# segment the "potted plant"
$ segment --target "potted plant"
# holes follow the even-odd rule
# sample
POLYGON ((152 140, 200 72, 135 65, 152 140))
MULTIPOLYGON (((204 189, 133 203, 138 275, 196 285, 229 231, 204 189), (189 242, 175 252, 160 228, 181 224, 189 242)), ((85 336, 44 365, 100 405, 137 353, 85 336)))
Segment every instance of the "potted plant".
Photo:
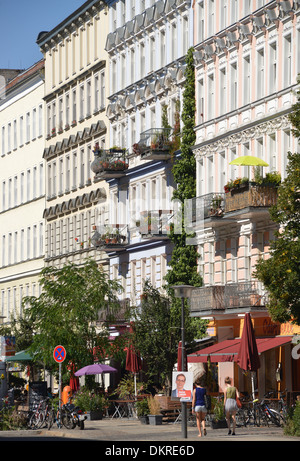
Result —
POLYGON ((163 416, 160 411, 160 405, 159 401, 152 396, 149 396, 147 399, 150 413, 148 414, 149 424, 152 425, 161 425, 162 423, 162 418, 163 416))
POLYGON ((211 426, 213 429, 222 428, 226 428, 227 426, 224 409, 224 404, 223 400, 218 400, 215 398, 213 398, 213 417, 211 421, 211 426))
POLYGON ((95 393, 87 389, 83 388, 83 389, 77 392, 75 396, 74 401, 75 406, 79 407, 82 411, 87 413, 87 420, 101 420, 103 416, 103 413, 108 404, 107 399, 103 395, 95 393))
POLYGON ((147 399, 145 397, 145 399, 137 401, 135 405, 136 406, 137 416, 141 423, 144 424, 149 424, 149 420, 148 416, 150 411, 147 399))

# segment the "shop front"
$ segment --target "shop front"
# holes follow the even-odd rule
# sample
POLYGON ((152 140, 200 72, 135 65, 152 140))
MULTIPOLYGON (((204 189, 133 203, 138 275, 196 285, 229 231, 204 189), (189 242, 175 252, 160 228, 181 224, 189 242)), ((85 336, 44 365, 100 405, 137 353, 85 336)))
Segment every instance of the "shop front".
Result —
MULTIPOLYGON (((292 351, 294 346, 293 339, 300 332, 300 328, 291 324, 278 325, 272 322, 269 317, 254 317, 252 319, 260 361, 260 367, 255 374, 255 388, 257 397, 262 398, 268 391, 274 391, 278 394, 286 390, 290 393, 300 393, 300 359, 294 358, 292 351)), ((217 379, 217 386, 220 393, 224 392, 224 380, 227 375, 233 378, 234 383, 242 393, 251 395, 251 387, 250 372, 245 372, 237 365, 237 357, 240 346, 244 320, 244 316, 233 319, 221 320, 212 319, 208 326, 208 332, 220 340, 211 346, 199 350, 188 356, 188 364, 207 363, 209 369, 217 379)))

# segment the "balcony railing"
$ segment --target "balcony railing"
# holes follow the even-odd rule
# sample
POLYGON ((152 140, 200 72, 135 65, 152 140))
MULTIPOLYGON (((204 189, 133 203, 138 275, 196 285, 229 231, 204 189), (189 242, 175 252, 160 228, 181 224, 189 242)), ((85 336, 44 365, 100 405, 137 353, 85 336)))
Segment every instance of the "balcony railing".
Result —
POLYGON ((128 164, 126 156, 126 149, 100 149, 96 146, 94 150, 94 160, 91 164, 91 169, 95 174, 97 179, 116 178, 121 177, 125 175, 128 168, 128 164))
POLYGON ((98 228, 94 234, 91 240, 92 244, 97 248, 101 249, 104 251, 120 251, 126 248, 128 244, 128 232, 127 225, 117 225, 113 226, 109 225, 103 225, 98 228))
POLYGON ((249 185, 243 188, 238 188, 230 192, 226 193, 225 198, 225 213, 244 209, 250 207, 270 207, 276 204, 277 196, 277 187, 269 185, 249 185))
POLYGON ((167 160, 171 158, 170 149, 170 139, 171 129, 165 128, 158 128, 154 129, 150 129, 141 133, 139 142, 133 146, 134 153, 141 155, 141 158, 145 159, 154 160, 167 160))
POLYGON ((153 239, 165 239, 169 238, 170 228, 173 218, 174 212, 171 210, 154 210, 149 211, 144 211, 140 213, 140 222, 138 222, 138 226, 139 230, 142 235, 142 238, 153 239))
POLYGON ((265 305, 265 299, 266 295, 259 282, 253 281, 222 285, 206 286, 200 288, 194 289, 191 298, 191 312, 208 312, 216 310, 222 311, 236 309, 246 309, 244 308, 255 310, 263 309, 265 305))

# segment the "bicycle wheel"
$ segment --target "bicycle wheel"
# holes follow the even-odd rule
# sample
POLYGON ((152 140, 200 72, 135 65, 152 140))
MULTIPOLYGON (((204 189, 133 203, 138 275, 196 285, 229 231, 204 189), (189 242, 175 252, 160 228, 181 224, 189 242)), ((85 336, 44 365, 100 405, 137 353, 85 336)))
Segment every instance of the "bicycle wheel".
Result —
POLYGON ((241 427, 246 426, 246 417, 245 412, 243 408, 241 408, 237 411, 236 416, 236 421, 237 427, 241 427))
POLYGON ((274 424, 279 427, 281 426, 281 419, 280 414, 275 411, 276 410, 268 409, 268 415, 270 419, 270 421, 274 424))
POLYGON ((32 414, 30 418, 29 423, 28 425, 30 429, 37 429, 38 427, 39 421, 40 421, 39 417, 39 413, 36 412, 32 414))
POLYGON ((75 428, 75 424, 74 422, 71 414, 64 412, 62 414, 62 422, 64 426, 68 429, 73 429, 75 428))
POLYGON ((55 411, 54 409, 53 409, 49 411, 47 420, 48 430, 50 430, 53 425, 56 418, 55 411))

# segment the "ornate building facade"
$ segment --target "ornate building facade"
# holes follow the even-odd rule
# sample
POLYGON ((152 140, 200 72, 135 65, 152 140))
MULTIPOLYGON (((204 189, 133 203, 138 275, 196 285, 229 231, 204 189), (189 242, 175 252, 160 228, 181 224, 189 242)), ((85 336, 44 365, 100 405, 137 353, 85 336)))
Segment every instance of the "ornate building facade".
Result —
POLYGON ((108 123, 105 112, 106 104, 107 78, 106 55, 104 48, 108 31, 107 6, 103 0, 85 2, 80 8, 49 32, 40 33, 37 40, 45 60, 45 144, 43 156, 46 170, 46 205, 44 213, 45 225, 45 264, 64 265, 67 261, 81 264, 89 255, 105 263, 106 257, 94 248, 91 242, 93 228, 96 224, 101 208, 101 203, 106 201, 107 193, 106 182, 94 181, 90 167, 93 160, 95 145, 105 146, 109 141, 108 123))
MULTIPOLYGON (((285 178, 288 151, 296 152, 299 147, 292 135, 288 117, 295 99, 296 78, 300 70, 300 11, 298 2, 255 1, 240 2, 209 0, 195 2, 195 53, 197 106, 196 123, 196 144, 193 150, 197 160, 197 200, 204 205, 204 224, 197 229, 197 241, 200 255, 199 268, 204 280, 204 286, 195 292, 192 304, 192 315, 210 318, 209 331, 220 341, 241 337, 244 312, 251 312, 257 337, 272 335, 287 335, 286 347, 274 347, 262 354, 258 384, 260 395, 266 390, 277 389, 275 369, 280 361, 283 365, 286 388, 291 390, 299 377, 299 369, 295 360, 291 360, 290 344, 292 336, 298 329, 290 325, 277 325, 272 322, 265 307, 266 295, 264 288, 253 276, 256 260, 268 257, 270 243, 277 229, 270 218, 269 209, 276 201, 276 187, 270 182, 277 179, 276 172, 285 178), (256 168, 231 164, 237 157, 251 155, 265 161, 268 166, 256 168)), ((246 380, 233 364, 219 363, 219 385, 224 386, 222 380, 225 374, 235 375, 241 390, 246 386, 246 380)))

